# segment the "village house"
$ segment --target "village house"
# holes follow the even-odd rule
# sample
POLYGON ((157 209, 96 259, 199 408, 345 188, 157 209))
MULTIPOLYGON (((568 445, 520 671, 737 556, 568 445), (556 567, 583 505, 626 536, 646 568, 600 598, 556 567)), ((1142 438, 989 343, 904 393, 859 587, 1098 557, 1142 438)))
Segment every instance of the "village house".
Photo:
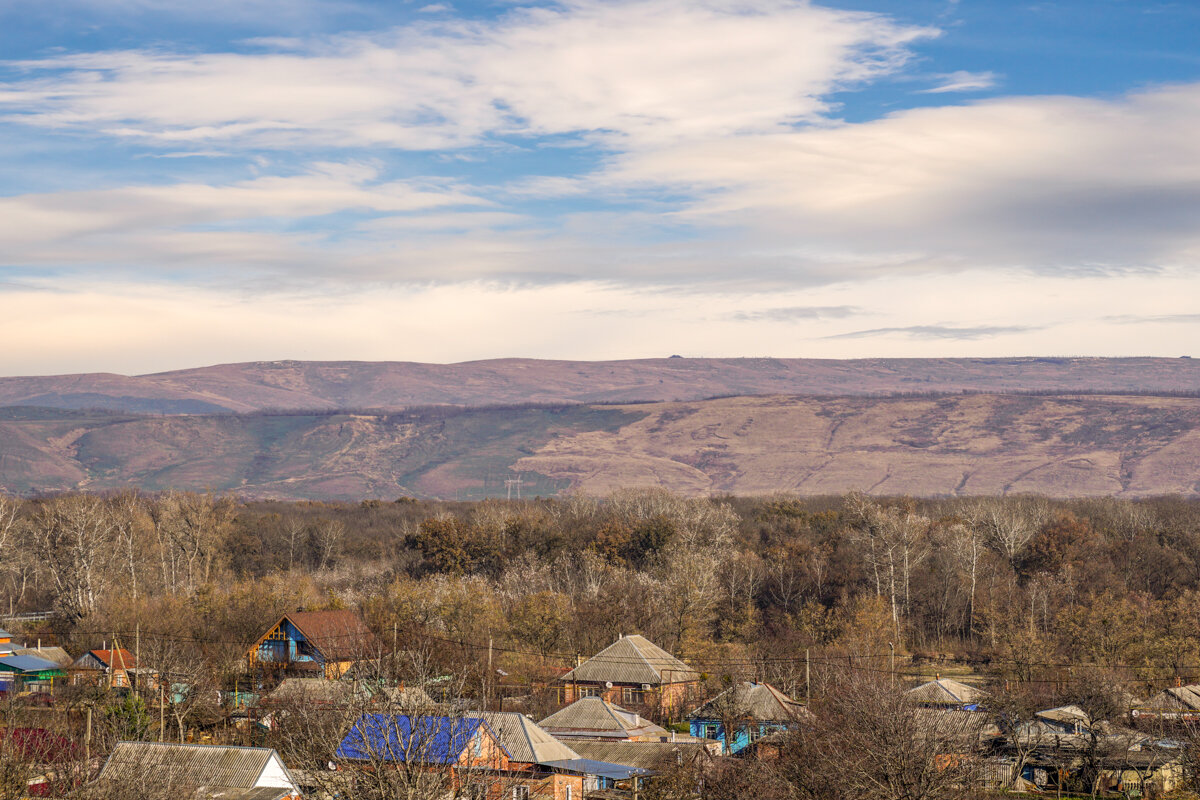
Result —
POLYGON ((52 693, 55 678, 65 678, 66 672, 55 662, 45 659, 27 655, 0 655, 0 691, 11 693, 30 692, 39 692, 52 693))
POLYGON ((101 789, 107 784, 114 786, 154 786, 161 789, 177 789, 176 797, 198 800, 216 800, 235 797, 241 800, 299 800, 300 791, 295 780, 275 750, 269 748, 147 742, 119 742, 107 760, 96 782, 101 789))
POLYGON ((917 686, 907 691, 904 696, 910 701, 926 708, 945 710, 978 711, 982 709, 979 704, 987 695, 985 691, 951 679, 945 679, 937 675, 934 680, 917 686))
POLYGON ((568 704, 581 698, 598 697, 607 701, 648 711, 657 711, 669 716, 682 709, 699 683, 700 675, 685 663, 640 635, 623 635, 614 643, 561 676, 562 687, 560 693, 561 702, 568 704))
POLYGON ((1168 688, 1149 698, 1146 702, 1137 704, 1131 713, 1134 718, 1157 718, 1165 720, 1192 722, 1200 719, 1200 684, 1190 684, 1168 688))
POLYGON ((645 719, 638 714, 597 697, 585 697, 561 709, 537 723, 555 738, 567 740, 593 739, 598 740, 652 741, 671 741, 675 734, 645 719))
POLYGON ((718 741, 726 755, 737 754, 770 733, 786 730, 801 720, 808 710, 802 705, 767 683, 743 682, 722 692, 689 715, 691 734, 695 737, 718 741))
POLYGON ((0 655, 9 655, 14 653, 17 648, 12 641, 12 634, 5 630, 0 629, 0 655))
POLYGON ((75 660, 67 669, 68 678, 72 684, 82 684, 103 685, 110 688, 129 688, 131 684, 131 671, 137 669, 138 665, 133 655, 127 650, 119 648, 92 650, 88 651, 75 660))
MULTIPOLYGON (((501 779, 509 770, 509 755, 486 721, 480 717, 428 716, 368 713, 360 716, 338 746, 335 757, 364 770, 405 769, 415 782, 428 778, 430 787, 444 791, 449 796, 465 796, 474 800, 499 800, 501 779)), ((527 791, 517 800, 528 798, 527 791)))
POLYGON ((284 615, 257 640, 247 653, 250 671, 260 670, 272 674, 297 674, 336 680, 346 673, 356 661, 378 656, 378 641, 356 612, 349 610, 332 611, 292 612, 284 615))

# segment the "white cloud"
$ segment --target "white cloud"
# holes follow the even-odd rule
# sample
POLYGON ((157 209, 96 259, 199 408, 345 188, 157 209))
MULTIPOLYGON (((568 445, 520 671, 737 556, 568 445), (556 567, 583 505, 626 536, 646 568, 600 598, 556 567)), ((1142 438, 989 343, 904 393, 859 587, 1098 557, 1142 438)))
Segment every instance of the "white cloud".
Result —
POLYGON ((682 201, 675 217, 701 227, 740 230, 747 253, 776 252, 793 280, 816 280, 917 270, 947 271, 979 266, 1087 274, 1172 267, 1200 269, 1200 154, 1200 83, 1149 91, 1110 101, 1064 97, 1006 98, 964 105, 906 110, 872 122, 821 127, 792 132, 719 138, 622 153, 596 181, 607 188, 665 187, 691 199, 682 201))
POLYGON ((0 107, 13 109, 8 120, 49 127, 89 130, 162 144, 237 143, 263 147, 378 145, 406 149, 442 149, 474 144, 494 133, 531 135, 604 132, 639 141, 779 130, 794 122, 815 120, 828 109, 822 97, 835 88, 894 71, 908 58, 907 44, 934 31, 895 24, 880 16, 829 10, 793 0, 566 0, 552 7, 514 9, 499 22, 429 21, 375 36, 345 36, 269 52, 184 55, 143 50, 73 55, 17 64, 31 76, 0 88, 0 107))
POLYGON ((937 76, 940 83, 934 87, 922 90, 922 93, 931 94, 978 91, 992 88, 998 83, 998 75, 990 71, 980 72, 957 71, 937 76))

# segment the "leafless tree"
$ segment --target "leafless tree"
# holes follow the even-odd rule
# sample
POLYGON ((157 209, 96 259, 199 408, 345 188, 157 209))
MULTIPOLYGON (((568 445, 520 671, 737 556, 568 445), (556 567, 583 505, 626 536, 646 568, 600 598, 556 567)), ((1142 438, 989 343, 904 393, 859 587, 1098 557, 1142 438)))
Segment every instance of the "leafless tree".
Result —
POLYGON ((781 776, 791 786, 792 797, 826 800, 956 800, 967 795, 975 781, 978 764, 978 736, 984 714, 930 711, 915 706, 889 687, 885 676, 853 671, 825 677, 823 695, 813 703, 813 717, 790 734, 783 745, 779 767, 781 776))
POLYGON ((1049 514, 1047 505, 1043 499, 1034 497, 1009 497, 1005 498, 988 498, 977 501, 968 510, 968 520, 983 536, 986 542, 1013 566, 1017 565, 1029 542, 1045 522, 1049 514))
POLYGON ((92 612, 111 579, 109 565, 112 559, 115 527, 111 508, 98 497, 87 495, 69 495, 46 501, 34 512, 31 524, 31 541, 34 554, 51 578, 57 593, 59 606, 69 618, 77 618, 92 612))

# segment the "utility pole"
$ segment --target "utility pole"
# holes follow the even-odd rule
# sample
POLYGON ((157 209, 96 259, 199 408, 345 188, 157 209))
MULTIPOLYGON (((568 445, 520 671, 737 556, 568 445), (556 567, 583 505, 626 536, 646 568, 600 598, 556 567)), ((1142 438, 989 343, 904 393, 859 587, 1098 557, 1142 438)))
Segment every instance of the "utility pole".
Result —
POLYGON ((810 663, 810 650, 806 647, 805 656, 805 697, 806 705, 810 704, 811 696, 811 686, 810 663))
POLYGON ((487 677, 485 685, 485 710, 490 710, 491 694, 492 685, 494 673, 493 666, 493 638, 489 635, 488 646, 487 669, 487 677))
MULTIPOLYGON (((165 694, 162 682, 161 675, 159 680, 160 700, 160 731, 159 742, 165 741, 165 694)), ((236 707, 237 697, 236 684, 235 685, 235 709, 236 707)))
POLYGON ((89 704, 86 710, 85 752, 85 760, 90 766, 90 747, 92 728, 93 705, 89 704))
MULTIPOLYGON (((135 667, 138 671, 139 678, 143 673, 141 672, 140 653, 140 620, 135 623, 135 667)), ((141 693, 141 688, 140 680, 136 692, 140 697, 141 693)))

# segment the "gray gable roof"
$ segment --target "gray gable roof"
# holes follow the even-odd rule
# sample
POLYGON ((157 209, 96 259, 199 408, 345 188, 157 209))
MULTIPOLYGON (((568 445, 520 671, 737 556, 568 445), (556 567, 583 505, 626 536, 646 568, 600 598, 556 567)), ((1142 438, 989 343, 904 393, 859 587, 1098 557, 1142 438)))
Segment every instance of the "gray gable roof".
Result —
POLYGON ((666 651, 639 635, 624 636, 577 667, 562 676, 561 681, 571 682, 658 685, 699 680, 699 673, 666 651))
POLYGON ((976 703, 988 695, 986 691, 949 679, 940 678, 906 691, 906 697, 915 702, 939 705, 966 705, 976 703))
POLYGON ((580 758, 579 754, 570 747, 559 741, 529 718, 522 714, 513 712, 485 712, 481 714, 510 755, 510 759, 515 762, 544 764, 580 758))
POLYGON ((278 757, 272 748, 142 742, 119 742, 102 769, 99 780, 104 781, 126 780, 144 780, 151 774, 165 786, 188 787, 221 787, 233 789, 252 789, 272 759, 278 757))
POLYGON ((794 722, 802 718, 806 711, 804 705, 796 702, 780 691, 765 683, 743 682, 714 697, 688 716, 694 719, 718 719, 733 717, 763 722, 794 722))
POLYGON ((632 712, 596 697, 588 697, 575 701, 541 721, 539 725, 553 735, 616 738, 629 738, 637 736, 669 736, 669 732, 632 712))

